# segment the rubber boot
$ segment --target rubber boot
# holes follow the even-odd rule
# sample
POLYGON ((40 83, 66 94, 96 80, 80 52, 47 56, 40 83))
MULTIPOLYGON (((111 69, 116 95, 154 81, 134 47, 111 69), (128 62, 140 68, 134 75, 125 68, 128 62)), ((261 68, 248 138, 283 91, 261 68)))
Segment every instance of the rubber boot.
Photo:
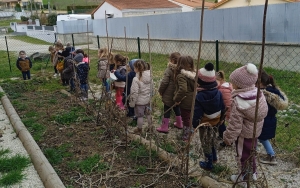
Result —
POLYGON ((169 118, 163 118, 162 123, 162 124, 159 128, 155 129, 159 132, 164 133, 168 133, 169 118))
POLYGON ((217 155, 216 151, 214 147, 212 147, 212 157, 213 163, 217 163, 218 159, 217 160, 217 155))
POLYGON ((175 127, 179 129, 182 129, 183 127, 182 120, 181 116, 176 116, 176 122, 174 124, 175 127))
POLYGON ((200 161, 199 164, 202 169, 209 171, 213 169, 213 162, 212 164, 213 159, 213 155, 211 154, 205 154, 206 160, 207 161, 200 161))

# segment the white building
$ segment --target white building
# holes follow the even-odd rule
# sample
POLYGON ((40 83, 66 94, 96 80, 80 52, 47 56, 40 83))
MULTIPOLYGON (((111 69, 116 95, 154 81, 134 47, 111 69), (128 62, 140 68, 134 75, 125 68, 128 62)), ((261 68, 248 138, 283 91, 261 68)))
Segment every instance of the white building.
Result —
MULTIPOLYGON (((202 7, 202 0, 169 0, 169 1, 178 5, 182 7, 182 12, 187 12, 201 9, 202 7)), ((204 8, 207 9, 215 4, 215 3, 208 2, 204 2, 204 8)))
POLYGON ((171 13, 182 12, 182 7, 177 4, 171 2, 167 0, 137 0, 139 1, 133 0, 106 0, 98 6, 92 13, 92 15, 94 19, 104 19, 105 17, 105 11, 108 18, 124 17, 137 16, 149 15, 160 14, 166 14, 171 13))

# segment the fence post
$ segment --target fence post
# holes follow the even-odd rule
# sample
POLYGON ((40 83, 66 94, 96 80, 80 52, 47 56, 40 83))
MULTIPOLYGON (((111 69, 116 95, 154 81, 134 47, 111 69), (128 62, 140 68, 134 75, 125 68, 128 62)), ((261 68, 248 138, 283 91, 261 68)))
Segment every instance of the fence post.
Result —
POLYGON ((73 34, 71 35, 72 37, 72 44, 74 49, 75 49, 74 38, 73 34))
POLYGON ((141 38, 137 37, 138 45, 138 53, 139 59, 141 59, 141 55, 140 46, 140 39, 141 38))
POLYGON ((55 43, 57 40, 57 35, 58 34, 54 33, 55 39, 55 43))
POLYGON ((5 35, 5 39, 7 51, 8 59, 10 70, 10 72, 12 72, 10 59, 8 47, 7 41, 7 37, 5 35))
POLYGON ((99 35, 97 35, 98 48, 99 50, 100 48, 100 46, 99 35))
POLYGON ((219 42, 220 41, 216 40, 216 71, 219 71, 219 42))

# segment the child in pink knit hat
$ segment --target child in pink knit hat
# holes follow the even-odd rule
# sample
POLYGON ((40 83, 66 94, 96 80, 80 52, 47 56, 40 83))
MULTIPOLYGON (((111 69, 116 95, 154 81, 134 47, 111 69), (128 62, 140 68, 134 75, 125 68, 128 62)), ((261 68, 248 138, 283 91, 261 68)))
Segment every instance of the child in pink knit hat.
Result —
MULTIPOLYGON (((227 128, 223 135, 224 142, 228 145, 231 145, 234 141, 236 145, 237 158, 236 156, 239 170, 239 174, 230 176, 233 182, 247 181, 248 177, 252 177, 254 181, 257 179, 256 168, 256 160, 255 156, 251 157, 252 152, 252 141, 255 144, 254 149, 256 146, 258 137, 261 133, 264 120, 267 114, 268 108, 265 98, 262 92, 257 96, 257 89, 255 86, 258 76, 258 70, 254 64, 250 63, 237 69, 231 73, 230 78, 234 91, 232 93, 232 100, 231 111, 229 120, 227 128), (256 100, 259 100, 258 107, 257 119, 257 123, 256 130, 254 128, 255 118, 256 100), (255 134, 255 138, 253 138, 253 132, 256 131, 255 134), (250 159, 252 162, 246 161, 250 159), (251 164, 250 168, 247 164, 251 164)), ((242 182, 239 184, 246 184, 246 182, 242 182)))

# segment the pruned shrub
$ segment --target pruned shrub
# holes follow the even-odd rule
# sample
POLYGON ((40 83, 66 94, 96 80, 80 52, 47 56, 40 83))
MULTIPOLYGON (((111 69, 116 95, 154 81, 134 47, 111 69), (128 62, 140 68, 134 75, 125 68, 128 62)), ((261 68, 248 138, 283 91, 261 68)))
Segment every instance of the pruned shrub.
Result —
POLYGON ((48 17, 48 25, 52 25, 50 26, 56 25, 57 18, 57 14, 56 14, 52 13, 54 14, 49 14, 48 17))

